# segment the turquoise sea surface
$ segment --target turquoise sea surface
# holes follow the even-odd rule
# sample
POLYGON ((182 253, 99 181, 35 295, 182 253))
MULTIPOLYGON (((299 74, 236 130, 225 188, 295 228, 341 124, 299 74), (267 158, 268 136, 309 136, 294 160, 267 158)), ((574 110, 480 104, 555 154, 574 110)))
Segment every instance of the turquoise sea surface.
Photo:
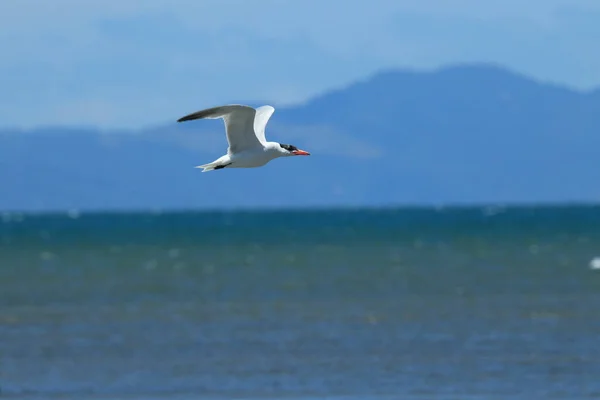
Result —
POLYGON ((600 255, 600 206, 554 207, 407 208, 403 209, 243 212, 0 214, 0 398, 13 399, 433 399, 600 399, 600 268, 591 261, 600 255))

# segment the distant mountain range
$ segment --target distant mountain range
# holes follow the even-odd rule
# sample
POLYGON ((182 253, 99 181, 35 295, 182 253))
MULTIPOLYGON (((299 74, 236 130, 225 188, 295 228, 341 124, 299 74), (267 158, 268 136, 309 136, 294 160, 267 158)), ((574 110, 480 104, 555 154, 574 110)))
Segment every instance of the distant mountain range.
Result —
POLYGON ((381 72, 360 82, 323 94, 297 107, 277 108, 267 127, 267 139, 289 143, 312 152, 312 156, 275 160, 263 168, 226 170, 204 173, 191 167, 211 161, 224 153, 227 145, 221 120, 208 120, 176 124, 175 119, 193 110, 185 110, 162 126, 133 132, 103 132, 90 129, 55 127, 25 131, 0 130, 0 210, 179 209, 257 207, 380 206, 412 204, 566 202, 594 202, 600 200, 600 90, 583 93, 554 85, 542 83, 499 67, 481 64, 448 67, 429 72, 398 70, 381 72))

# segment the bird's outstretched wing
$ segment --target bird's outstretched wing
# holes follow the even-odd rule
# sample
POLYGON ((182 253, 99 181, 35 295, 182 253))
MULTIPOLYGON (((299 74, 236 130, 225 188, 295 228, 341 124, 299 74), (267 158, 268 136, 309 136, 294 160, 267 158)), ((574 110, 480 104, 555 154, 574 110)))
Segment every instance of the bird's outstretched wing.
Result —
POLYGON ((268 122, 275 110, 272 106, 264 105, 256 109, 256 113, 254 121, 254 130, 256 135, 258 139, 262 144, 266 143, 265 133, 265 129, 268 122))
POLYGON ((265 142, 264 130, 266 123, 274 110, 271 106, 263 106, 256 109, 248 106, 240 105, 226 105, 198 111, 180 118, 177 122, 181 122, 199 119, 214 119, 221 118, 224 120, 227 138, 229 145, 228 153, 236 153, 248 149, 262 146, 265 142))

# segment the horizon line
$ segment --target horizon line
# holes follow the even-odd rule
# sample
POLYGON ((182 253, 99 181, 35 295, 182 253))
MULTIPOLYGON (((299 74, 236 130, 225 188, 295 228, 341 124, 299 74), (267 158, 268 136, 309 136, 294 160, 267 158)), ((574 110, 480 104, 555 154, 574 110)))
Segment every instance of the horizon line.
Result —
POLYGON ((276 213, 299 212, 339 212, 413 210, 491 210, 540 209, 591 208, 600 207, 600 200, 596 201, 541 201, 467 202, 427 203, 414 203, 379 205, 350 205, 308 206, 282 206, 278 207, 268 206, 264 207, 258 206, 237 206, 217 208, 213 207, 197 207, 131 208, 83 208, 32 210, 0 210, 0 222, 5 222, 13 216, 55 216, 64 215, 71 216, 75 219, 83 215, 145 215, 150 214, 161 215, 186 214, 190 213, 199 214, 226 213, 276 213))

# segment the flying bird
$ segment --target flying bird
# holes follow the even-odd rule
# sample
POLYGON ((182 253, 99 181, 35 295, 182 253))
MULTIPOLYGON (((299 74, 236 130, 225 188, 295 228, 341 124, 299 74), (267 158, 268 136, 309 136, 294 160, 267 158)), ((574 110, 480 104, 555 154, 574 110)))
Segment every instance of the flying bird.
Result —
POLYGON ((265 128, 269 119, 275 111, 274 107, 267 105, 255 108, 243 105, 224 105, 198 111, 180 118, 177 122, 181 122, 202 119, 215 119, 222 118, 225 124, 225 128, 228 144, 227 154, 210 163, 198 166, 195 168, 203 168, 203 172, 227 168, 251 168, 263 166, 275 158, 293 156, 307 156, 311 154, 292 145, 266 141, 265 134, 265 128))

